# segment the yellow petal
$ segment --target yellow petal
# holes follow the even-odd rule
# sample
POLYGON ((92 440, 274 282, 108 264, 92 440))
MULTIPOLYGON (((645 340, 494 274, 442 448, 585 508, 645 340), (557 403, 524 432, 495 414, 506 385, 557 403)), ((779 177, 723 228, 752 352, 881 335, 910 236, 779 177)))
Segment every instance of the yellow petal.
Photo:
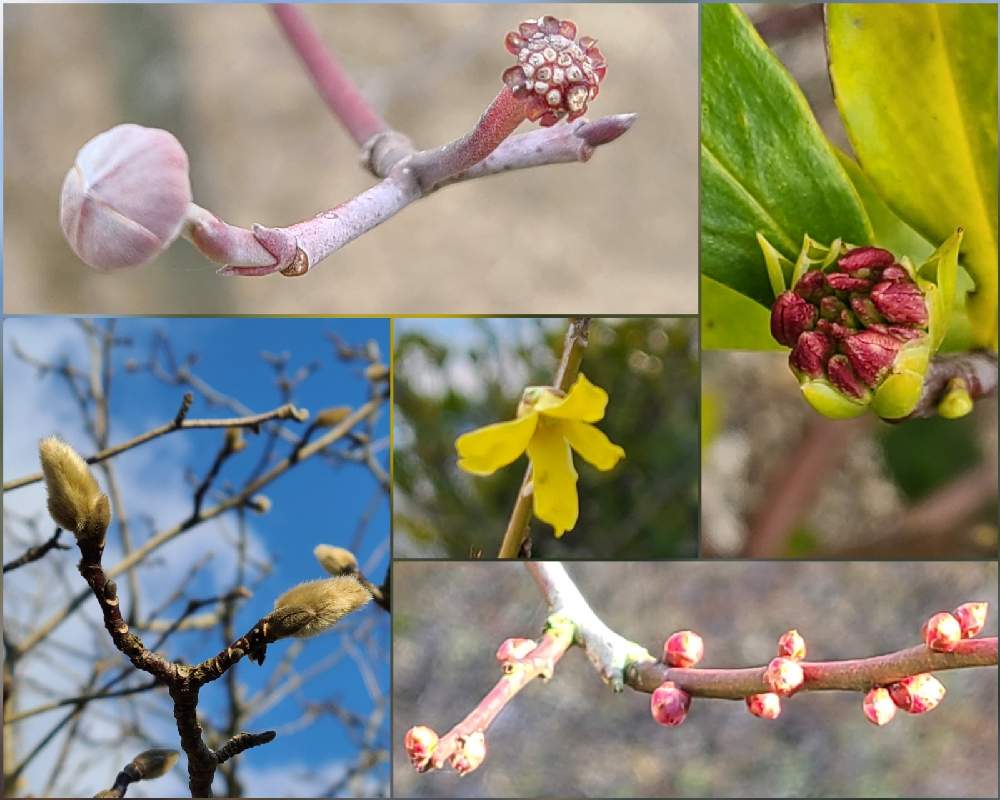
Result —
POLYGON ((607 393, 601 388, 593 384, 581 373, 564 399, 551 407, 539 409, 539 413, 551 417, 563 419, 573 419, 585 422, 596 422, 603 418, 608 399, 607 393))
POLYGON ((593 425, 573 420, 567 420, 562 423, 563 434, 570 445, 585 460, 601 471, 607 471, 613 468, 625 455, 623 448, 611 442, 605 434, 593 425))
POLYGON ((526 449, 538 422, 538 414, 531 413, 515 420, 492 424, 461 435, 456 441, 456 448, 460 459, 458 463, 460 468, 473 474, 488 475, 516 460, 526 449))
POLYGON ((577 474, 573 464, 571 450, 563 435, 562 425, 547 423, 543 420, 538 426, 528 446, 528 454, 531 461, 534 511, 536 517, 552 526, 557 538, 574 527, 578 516, 578 500, 576 488, 577 474))

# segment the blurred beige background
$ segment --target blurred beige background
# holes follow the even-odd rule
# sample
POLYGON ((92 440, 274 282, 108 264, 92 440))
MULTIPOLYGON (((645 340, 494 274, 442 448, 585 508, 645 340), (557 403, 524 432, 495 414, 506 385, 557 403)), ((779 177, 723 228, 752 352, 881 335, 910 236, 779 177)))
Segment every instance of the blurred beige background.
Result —
MULTIPOLYGON (((436 797, 995 797, 997 792, 997 668, 981 668, 939 673, 948 693, 939 707, 925 716, 898 715, 891 724, 878 729, 864 718, 859 693, 810 692, 785 702, 780 718, 770 723, 750 716, 742 702, 695 698, 685 723, 675 730, 656 725, 649 715, 649 696, 628 689, 616 696, 602 683, 582 652, 573 649, 561 660, 550 683, 532 682, 505 708, 486 734, 487 757, 480 769, 461 779, 451 770, 417 774, 409 765, 401 742, 408 727, 423 723, 443 734, 470 712, 501 675, 493 654, 505 637, 536 637, 548 611, 522 563, 451 563, 398 561, 394 567, 393 734, 394 797, 436 797)), ((997 564, 993 563, 850 563, 686 561, 653 563, 601 562, 568 564, 568 571, 597 614, 613 629, 659 654, 669 633, 686 627, 700 632, 705 642, 704 667, 758 666, 772 657, 778 635, 796 626, 807 640, 811 660, 872 656, 918 644, 920 624, 932 613, 971 600, 997 600, 997 564)), ((996 608, 982 635, 996 635, 996 608)))
MULTIPOLYGON (((5 8, 5 311, 9 313, 71 312, 102 313, 695 313, 697 298, 697 7, 693 5, 558 5, 559 13, 599 39, 611 68, 590 116, 637 111, 642 118, 623 139, 599 151, 589 163, 548 167, 450 187, 420 202, 327 260, 305 279, 225 279, 184 240, 151 265, 111 276, 94 273, 75 257, 62 237, 57 218, 60 184, 81 144, 123 120, 170 129, 190 153, 195 200, 234 224, 288 225, 345 200, 374 182, 357 164, 358 151, 322 103, 264 6, 44 5, 5 8)), ((421 146, 436 146, 468 130, 501 85, 499 75, 511 59, 502 46, 503 35, 520 21, 552 9, 528 5, 308 6, 305 11, 377 108, 421 146)))

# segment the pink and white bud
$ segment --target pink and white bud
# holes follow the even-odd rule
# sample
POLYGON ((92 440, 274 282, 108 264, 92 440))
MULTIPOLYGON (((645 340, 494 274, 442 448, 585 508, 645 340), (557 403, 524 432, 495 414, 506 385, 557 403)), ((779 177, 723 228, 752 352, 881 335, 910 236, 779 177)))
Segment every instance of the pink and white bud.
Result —
POLYGON ((782 634, 778 641, 777 655, 793 659, 799 661, 805 658, 807 650, 805 640, 796 629, 792 629, 782 634))
POLYGON ((670 635, 664 644, 663 661, 673 667, 687 668, 696 665, 702 658, 704 654, 704 646, 702 637, 693 631, 689 630, 681 630, 670 635))
POLYGON ((60 202, 60 223, 65 236, 73 251, 88 265, 101 272, 140 266, 152 260, 169 246, 180 233, 192 199, 187 155, 177 139, 167 131, 124 123, 98 135, 81 148, 63 183, 60 202))
POLYGON ((498 662, 503 663, 511 661, 520 661, 537 647, 537 643, 535 640, 522 638, 510 638, 501 643, 496 653, 496 658, 498 662))
POLYGON ((961 627, 963 638, 972 638, 978 635, 984 628, 988 612, 988 602, 970 602, 960 605, 951 613, 958 621, 961 627))
POLYGON ((483 732, 477 731, 461 738, 459 747, 451 757, 450 764, 461 776, 465 776, 479 767, 485 759, 486 753, 485 737, 483 732))
POLYGON ((888 690, 882 686, 870 690, 865 696, 863 702, 863 712, 868 720, 877 726, 883 726, 892 720, 896 712, 896 706, 888 690))
POLYGON ((921 631, 924 642, 929 649, 939 652, 953 652, 963 637, 963 632, 961 624, 952 614, 945 612, 940 612, 931 616, 924 624, 921 631))
POLYGON ((684 722, 691 703, 691 696, 671 681, 666 681, 651 694, 650 708, 653 719, 659 724, 670 727, 676 727, 684 722))
POLYGON ((772 720, 777 718, 781 712, 781 701, 779 695, 772 693, 761 693, 746 697, 745 702, 750 713, 755 716, 764 719, 772 720))
POLYGON ((945 687, 932 675, 928 673, 923 673, 907 677, 889 687, 890 696, 897 707, 911 714, 921 714, 932 710, 941 702, 946 692, 945 687))
POLYGON ((787 657, 780 656, 771 660, 765 672, 765 679, 774 694, 785 697, 790 696, 799 689, 804 681, 804 671, 797 661, 787 657))
POLYGON ((438 745, 439 738, 436 732, 427 726, 417 725, 408 730, 404 737, 404 746, 412 766, 420 772, 425 769, 438 745))

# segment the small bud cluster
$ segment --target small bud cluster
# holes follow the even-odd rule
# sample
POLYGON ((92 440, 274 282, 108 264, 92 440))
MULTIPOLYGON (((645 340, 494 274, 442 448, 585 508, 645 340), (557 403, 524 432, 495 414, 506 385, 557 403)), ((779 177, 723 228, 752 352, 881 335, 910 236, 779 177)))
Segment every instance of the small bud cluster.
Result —
POLYGON ((801 380, 825 378, 842 394, 858 402, 866 402, 890 373, 901 349, 911 341, 923 339, 927 334, 929 314, 923 293, 906 267, 898 262, 890 251, 873 247, 858 247, 841 256, 831 270, 813 269, 806 271, 790 290, 780 294, 771 309, 771 333, 778 342, 792 348, 788 363, 801 380))
MULTIPOLYGON (((664 726, 675 727, 683 723, 691 704, 691 695, 672 681, 666 681, 652 693, 650 703, 651 715, 656 722, 664 726)), ((670 635, 664 643, 663 652, 663 662, 673 668, 691 668, 702 660, 704 653, 704 644, 701 636, 692 630, 681 630, 670 635)))
POLYGON ((598 96, 600 83, 604 79, 607 69, 604 57, 593 38, 584 35, 576 42, 577 31, 574 22, 545 16, 538 19, 522 22, 517 31, 509 32, 505 39, 506 50, 517 58, 518 63, 504 71, 502 78, 515 98, 526 101, 526 117, 546 128, 564 118, 571 122, 586 113, 589 102, 598 96))
MULTIPOLYGON (((921 673, 904 678, 886 687, 873 687, 863 700, 863 713, 874 725, 882 726, 892 720, 897 708, 914 715, 926 713, 937 707, 946 693, 945 687, 930 673, 921 673)), ((956 650, 960 641, 978 635, 985 625, 988 611, 988 602, 968 602, 959 606, 952 612, 939 612, 932 615, 922 626, 921 633, 925 645, 936 652, 949 653, 956 650)))
POLYGON ((790 629, 779 637, 777 645, 777 655, 767 666, 764 677, 771 691, 746 697, 746 705, 751 714, 760 718, 771 720, 775 719, 781 714, 781 697, 789 697, 799 689, 804 681, 804 672, 798 662, 805 658, 807 651, 805 640, 796 629, 790 629))

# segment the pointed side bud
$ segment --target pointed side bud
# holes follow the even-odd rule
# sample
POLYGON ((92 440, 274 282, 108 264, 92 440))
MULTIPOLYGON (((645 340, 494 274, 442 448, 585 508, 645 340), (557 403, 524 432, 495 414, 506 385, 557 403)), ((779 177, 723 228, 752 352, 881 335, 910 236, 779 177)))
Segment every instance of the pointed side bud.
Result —
POLYGON ((745 701, 748 709, 751 714, 762 719, 773 720, 779 717, 781 710, 781 701, 779 696, 774 693, 761 693, 746 697, 745 701))
POLYGON ((924 624, 921 630, 923 640, 927 647, 938 652, 951 652, 955 650, 959 642, 963 637, 962 627, 958 620, 952 614, 945 612, 940 612, 931 616, 924 624))
POLYGON ((782 634, 778 641, 777 655, 790 658, 796 661, 800 661, 806 657, 807 650, 805 640, 796 629, 792 629, 782 634))
POLYGON ((486 756, 485 736, 480 730, 461 738, 459 747, 451 757, 450 762, 452 767, 462 776, 469 774, 482 764, 486 756))
POLYGON ((702 638, 695 631, 684 630, 673 633, 664 643, 663 661, 673 667, 687 668, 696 665, 702 658, 704 654, 704 646, 702 638))
POLYGON ((765 679, 774 694, 784 697, 791 696, 800 688, 804 680, 804 673, 801 666, 795 661, 787 657, 780 656, 771 660, 765 672, 765 679))
POLYGON ((404 747, 413 768, 421 772, 426 768, 438 745, 439 741, 438 734, 432 729, 426 726, 418 725, 408 730, 404 737, 404 747))
POLYGON ((883 687, 872 688, 865 696, 862 705, 864 715, 868 720, 877 726, 882 726, 889 723, 895 715, 896 707, 889 691, 883 687))
POLYGON ((963 638, 972 638, 978 635, 984 628, 988 613, 988 602, 967 602, 956 608, 952 614, 959 623, 961 628, 963 638))
POLYGON ((651 694, 650 707, 652 718, 659 724, 670 727, 677 727, 684 722, 691 703, 691 696, 671 681, 666 681, 651 694))

